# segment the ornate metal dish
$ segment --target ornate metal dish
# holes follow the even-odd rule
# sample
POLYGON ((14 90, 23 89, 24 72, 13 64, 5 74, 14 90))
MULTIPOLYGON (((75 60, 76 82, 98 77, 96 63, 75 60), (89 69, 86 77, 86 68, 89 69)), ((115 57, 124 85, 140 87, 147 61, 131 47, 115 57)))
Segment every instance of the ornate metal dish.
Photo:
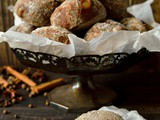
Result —
POLYGON ((61 73, 71 75, 76 75, 79 77, 75 77, 74 83, 72 84, 66 85, 55 89, 49 93, 48 97, 51 102, 52 107, 60 108, 64 110, 69 111, 71 110, 75 112, 79 111, 81 112, 89 110, 95 108, 97 108, 110 103, 115 99, 116 95, 116 93, 110 89, 95 85, 92 80, 92 75, 102 73, 100 74, 115 73, 120 72, 128 68, 135 63, 140 60, 147 56, 149 52, 144 48, 139 51, 139 52, 131 54, 122 53, 108 54, 102 56, 96 55, 91 55, 75 56, 71 58, 70 59, 42 53, 34 52, 29 51, 16 48, 18 49, 12 49, 15 54, 20 61, 22 63, 27 66, 44 69, 50 71, 57 73, 61 73))
POLYGON ((37 52, 32 52, 27 50, 16 48, 17 49, 12 49, 15 54, 20 61, 22 63, 27 66, 44 69, 50 71, 57 73, 69 74, 76 75, 82 73, 80 74, 85 74, 86 72, 92 74, 104 73, 113 72, 113 73, 116 72, 121 71, 126 68, 130 66, 127 65, 130 65, 147 55, 148 51, 145 49, 144 48, 139 51, 138 53, 134 53, 130 55, 126 53, 122 53, 108 54, 102 56, 96 55, 89 55, 75 56, 69 59, 67 58, 60 57, 53 55, 46 54, 37 52))

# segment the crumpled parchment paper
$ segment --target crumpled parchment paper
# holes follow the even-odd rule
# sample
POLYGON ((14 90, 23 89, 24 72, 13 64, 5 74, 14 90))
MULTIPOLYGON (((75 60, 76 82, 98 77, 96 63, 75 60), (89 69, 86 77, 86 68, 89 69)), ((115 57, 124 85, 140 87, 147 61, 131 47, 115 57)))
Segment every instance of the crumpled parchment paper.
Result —
POLYGON ((137 111, 133 110, 134 111, 129 111, 126 109, 120 109, 114 106, 109 106, 107 107, 103 107, 98 110, 103 110, 112 112, 119 115, 125 120, 147 120, 141 116, 137 111))
POLYGON ((138 19, 143 21, 149 25, 150 25, 155 28, 160 25, 159 23, 155 22, 154 15, 153 17, 153 12, 151 6, 151 2, 152 4, 154 0, 147 0, 146 2, 134 5, 128 8, 127 7, 127 12, 129 13, 138 19))
POLYGON ((2 32, 1 34, 1 41, 5 41, 9 44, 11 48, 19 48, 29 50, 34 52, 38 52, 47 53, 53 55, 57 55, 57 56, 70 58, 76 55, 83 55, 94 54, 103 55, 109 53, 115 53, 120 52, 131 53, 136 52, 142 48, 142 47, 146 47, 149 51, 160 51, 160 27, 158 27, 154 29, 147 32, 141 33, 138 31, 125 31, 111 32, 106 32, 102 33, 99 37, 95 38, 88 42, 81 38, 80 38, 73 34, 69 34, 68 36, 71 43, 71 44, 67 45, 62 43, 56 42, 47 38, 42 37, 34 35, 16 32, 11 30, 9 30, 3 34, 2 32))

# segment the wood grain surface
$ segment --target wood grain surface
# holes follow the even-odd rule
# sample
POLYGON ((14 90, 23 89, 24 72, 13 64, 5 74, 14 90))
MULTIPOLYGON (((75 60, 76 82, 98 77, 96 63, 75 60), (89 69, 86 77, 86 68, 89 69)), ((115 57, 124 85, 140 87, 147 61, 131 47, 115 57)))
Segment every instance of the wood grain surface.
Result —
MULTIPOLYGON (((137 73, 133 73, 128 75, 129 76, 124 79, 120 78, 121 75, 117 76, 118 79, 115 79, 118 81, 112 80, 114 75, 115 76, 117 75, 113 74, 112 77, 105 76, 104 78, 99 76, 95 79, 96 84, 99 80, 101 80, 105 81, 106 86, 108 86, 115 90, 118 95, 117 100, 111 104, 120 108, 124 108, 130 110, 135 110, 139 112, 142 116, 148 120, 160 120, 160 86, 159 88, 160 82, 158 78, 159 74, 160 73, 142 73, 137 75, 137 73), (110 78, 108 79, 105 78, 110 78)), ((45 101, 47 98, 42 95, 36 97, 32 98, 25 97, 25 100, 22 102, 13 106, 6 108, 10 113, 6 115, 2 113, 4 109, 5 108, 0 108, 0 120, 12 120, 15 118, 13 117, 16 113, 20 118, 17 120, 73 120, 82 113, 66 113, 50 107, 49 106, 45 106, 45 101), (36 107, 32 108, 28 108, 28 104, 32 104, 36 107)), ((67 76, 56 74, 51 73, 47 72, 50 76, 51 77, 55 78, 56 77, 62 77, 66 79, 67 81, 68 77, 67 76)), ((22 94, 26 94, 24 90, 20 90, 22 94)), ((104 81, 103 84, 104 86, 104 81)))

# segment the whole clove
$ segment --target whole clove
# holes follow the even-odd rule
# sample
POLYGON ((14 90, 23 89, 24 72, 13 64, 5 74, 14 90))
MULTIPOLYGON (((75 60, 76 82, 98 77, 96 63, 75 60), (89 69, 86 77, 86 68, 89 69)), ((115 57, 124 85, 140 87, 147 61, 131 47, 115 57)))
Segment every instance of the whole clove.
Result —
POLYGON ((30 93, 28 97, 31 98, 34 96, 31 94, 30 93))
POLYGON ((10 85, 6 88, 12 89, 12 86, 10 85))
POLYGON ((37 71, 33 73, 32 78, 39 81, 40 83, 43 82, 46 78, 46 77, 43 71, 41 70, 37 70, 37 71))
POLYGON ((10 106, 11 104, 11 102, 9 102, 8 101, 7 106, 10 106))
POLYGON ((12 88, 15 89, 16 87, 16 85, 12 85, 12 88))
POLYGON ((14 117, 15 119, 19 118, 18 114, 15 114, 14 117))
POLYGON ((3 114, 8 114, 9 113, 5 108, 3 111, 3 114))
POLYGON ((43 94, 44 96, 45 97, 49 94, 46 92, 43 94))
POLYGON ((13 105, 15 102, 16 104, 16 99, 15 98, 13 99, 12 100, 13 105))
POLYGON ((48 106, 49 106, 50 102, 47 100, 46 99, 45 105, 48 106))
POLYGON ((24 85, 23 83, 21 86, 22 89, 25 89, 26 87, 25 83, 24 85))
POLYGON ((29 86, 28 88, 27 86, 26 91, 29 92, 30 90, 29 86))
POLYGON ((23 101, 23 97, 22 96, 18 98, 19 101, 23 101))
POLYGON ((33 104, 29 104, 28 106, 29 108, 33 108, 33 104))
POLYGON ((14 78, 15 79, 13 76, 9 76, 7 80, 7 81, 11 86, 14 82, 14 78))

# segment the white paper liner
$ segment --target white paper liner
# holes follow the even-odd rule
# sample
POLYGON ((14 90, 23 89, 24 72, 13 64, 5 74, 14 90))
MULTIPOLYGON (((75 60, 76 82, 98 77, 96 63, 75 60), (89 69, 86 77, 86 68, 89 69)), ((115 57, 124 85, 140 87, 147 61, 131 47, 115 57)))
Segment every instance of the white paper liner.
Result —
POLYGON ((14 19, 14 25, 18 25, 24 22, 14 11, 14 6, 12 5, 11 4, 8 8, 9 11, 13 13, 14 19))
POLYGON ((159 27, 147 32, 141 33, 137 31, 127 31, 109 32, 105 32, 103 33, 98 37, 88 42, 83 39, 76 36, 77 35, 69 34, 68 36, 71 43, 71 44, 67 45, 62 43, 56 42, 47 38, 41 37, 34 35, 21 33, 10 30, 3 34, 0 41, 5 41, 9 44, 11 48, 19 48, 29 50, 35 52, 40 52, 58 56, 61 57, 65 57, 70 58, 76 55, 90 55, 94 54, 103 55, 109 53, 115 53, 120 52, 131 53, 136 52, 142 48, 142 47, 146 47, 149 51, 160 51, 160 27, 159 27))
POLYGON ((60 57, 65 57, 69 58, 75 55, 75 52, 73 43, 71 40, 71 44, 68 45, 64 44, 54 41, 50 40, 46 38, 33 35, 27 34, 16 32, 10 30, 8 31, 4 34, 2 35, 7 38, 5 41, 8 42, 10 47, 13 48, 19 48, 32 51, 35 52, 40 52, 49 54, 54 55, 58 55, 60 57))
POLYGON ((90 55, 94 54, 103 55, 108 53, 121 52, 131 53, 134 51, 138 51, 139 49, 140 48, 137 49, 133 48, 130 52, 126 47, 129 42, 133 41, 136 41, 140 35, 140 32, 136 31, 122 31, 110 33, 105 32, 98 37, 94 39, 89 42, 85 41, 85 40, 78 37, 76 35, 70 34, 68 36, 71 43, 71 44, 68 45, 50 40, 46 38, 37 36, 34 35, 21 33, 10 30, 3 34, 3 36, 7 38, 5 41, 8 42, 11 48, 19 48, 29 50, 35 52, 40 52, 45 53, 62 57, 66 57, 68 58, 72 57, 76 55, 90 55), (119 49, 122 47, 123 45, 123 49, 119 49), (126 49, 128 50, 126 51, 125 51, 126 49))
POLYGON ((111 33, 107 32, 109 33, 104 32, 100 37, 97 38, 99 39, 94 39, 90 41, 90 48, 92 52, 93 53, 100 54, 98 55, 103 55, 107 53, 111 53, 122 52, 131 53, 139 50, 140 49, 135 49, 131 51, 126 50, 123 48, 122 50, 122 46, 124 47, 128 47, 125 45, 127 45, 132 41, 137 40, 140 35, 140 32, 136 31, 121 31, 117 32, 113 32, 111 33))
POLYGON ((112 112, 119 115, 125 120, 147 120, 141 116, 137 111, 133 110, 134 111, 129 111, 126 109, 120 109, 114 106, 109 106, 107 107, 103 107, 98 110, 103 110, 112 112))
POLYGON ((155 28, 156 27, 160 25, 159 23, 155 22, 154 15, 153 17, 153 12, 151 6, 151 2, 152 4, 154 0, 148 0, 145 2, 140 4, 134 5, 128 8, 127 7, 127 12, 129 13, 138 19, 143 21, 149 25, 150 25, 155 28))

